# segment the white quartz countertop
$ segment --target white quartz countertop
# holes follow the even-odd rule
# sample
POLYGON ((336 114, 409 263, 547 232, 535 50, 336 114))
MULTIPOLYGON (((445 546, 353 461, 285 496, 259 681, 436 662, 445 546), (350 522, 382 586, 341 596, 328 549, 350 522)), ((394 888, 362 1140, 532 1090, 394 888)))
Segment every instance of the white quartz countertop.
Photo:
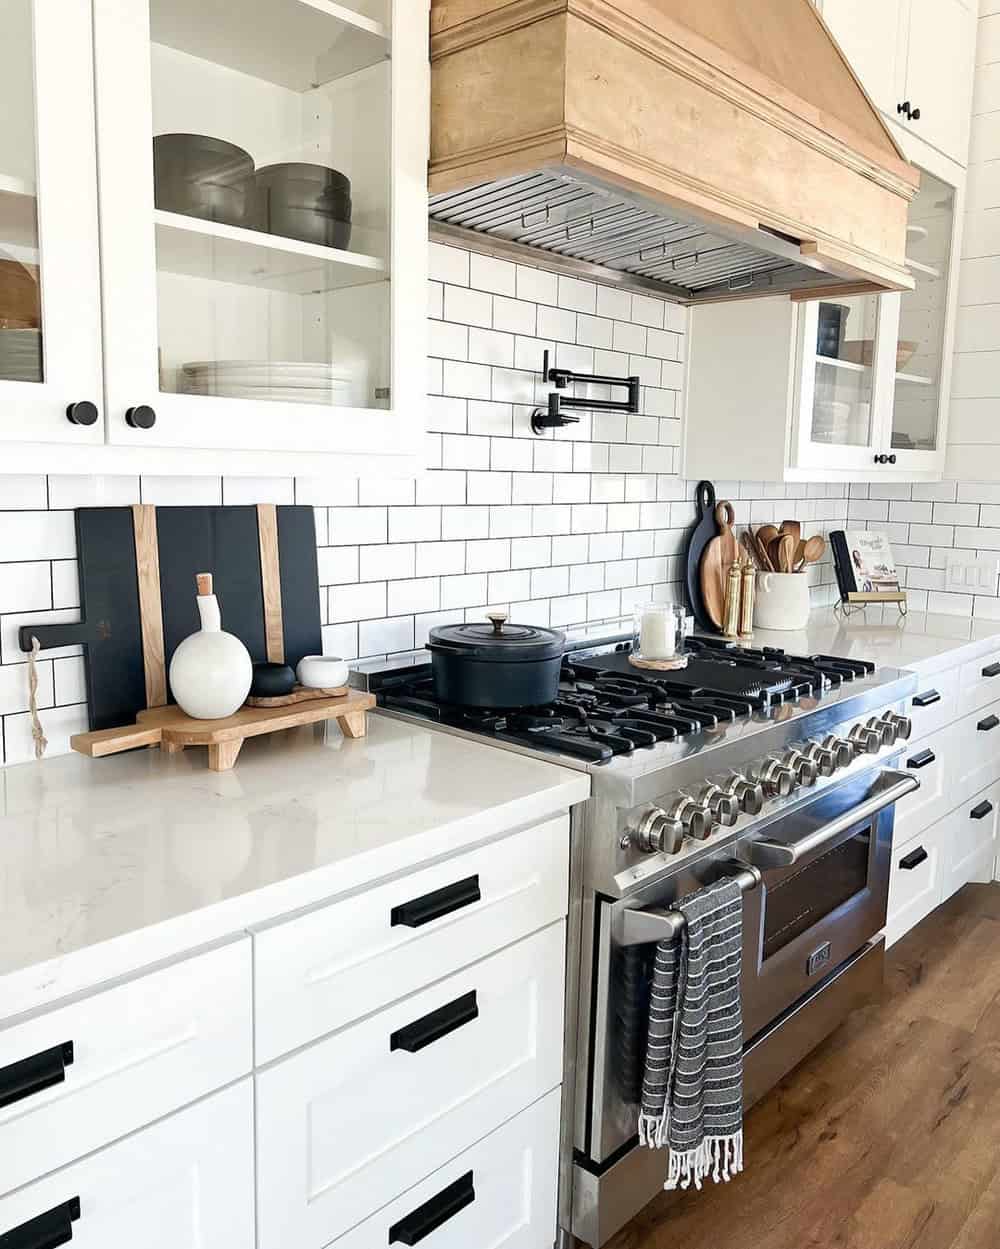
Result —
POLYGON ((554 815, 588 796, 590 783, 586 774, 374 714, 366 739, 346 740, 335 726, 301 729, 247 742, 233 771, 210 773, 203 750, 174 755, 147 749, 99 760, 73 755, 0 770, 0 1020, 264 922, 554 815))
POLYGON ((871 606, 846 620, 830 608, 813 611, 805 631, 755 630, 750 645, 779 647, 794 654, 824 654, 870 660, 879 666, 913 670, 924 676, 975 658, 996 646, 1000 647, 1000 622, 947 615, 911 613, 901 618, 895 606, 871 606))

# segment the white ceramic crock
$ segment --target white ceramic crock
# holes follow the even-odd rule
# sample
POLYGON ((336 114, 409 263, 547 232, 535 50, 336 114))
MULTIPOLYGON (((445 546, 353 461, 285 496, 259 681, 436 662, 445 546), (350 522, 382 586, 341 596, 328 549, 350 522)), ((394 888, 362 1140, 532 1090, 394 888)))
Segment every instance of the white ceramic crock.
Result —
POLYGON ((755 628, 792 631, 804 629, 808 621, 810 606, 808 578, 805 573, 787 573, 759 572, 757 576, 754 615, 753 623, 755 628))

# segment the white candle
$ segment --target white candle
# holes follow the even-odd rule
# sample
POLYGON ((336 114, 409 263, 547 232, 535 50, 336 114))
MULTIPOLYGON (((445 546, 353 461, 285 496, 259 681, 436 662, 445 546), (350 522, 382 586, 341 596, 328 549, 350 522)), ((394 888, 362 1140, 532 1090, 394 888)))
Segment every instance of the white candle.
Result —
POLYGON ((652 605, 643 611, 640 628, 640 656, 651 659, 665 659, 673 657, 675 653, 674 622, 673 615, 668 606, 660 606, 652 605))

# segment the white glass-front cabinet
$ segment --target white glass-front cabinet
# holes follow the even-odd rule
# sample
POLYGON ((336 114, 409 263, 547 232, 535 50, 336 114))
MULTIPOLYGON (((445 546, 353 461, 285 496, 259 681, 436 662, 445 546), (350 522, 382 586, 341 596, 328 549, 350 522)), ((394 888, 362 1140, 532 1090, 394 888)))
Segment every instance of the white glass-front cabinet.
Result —
POLYGON ((90 4, 85 0, 0 0, 0 250, 0 441, 100 443, 104 441, 97 233, 97 195, 92 81, 90 4))
POLYGON ((426 168, 429 137, 428 0, 92 0, 0 0, 0 97, 5 121, 0 138, 0 438, 22 442, 111 443, 123 448, 337 454, 353 458, 413 456, 423 434, 427 233, 426 168))
POLYGON ((797 303, 784 297, 743 304, 737 302, 694 309, 691 315, 684 475, 757 480, 934 480, 943 475, 955 307, 957 300, 955 260, 961 211, 959 190, 925 171, 909 215, 907 254, 916 289, 902 294, 831 296, 828 300, 797 303))
POLYGON ((419 0, 95 0, 94 12, 108 437, 111 442, 139 446, 392 454, 415 450, 423 427, 419 398, 424 376, 428 2, 419 0))

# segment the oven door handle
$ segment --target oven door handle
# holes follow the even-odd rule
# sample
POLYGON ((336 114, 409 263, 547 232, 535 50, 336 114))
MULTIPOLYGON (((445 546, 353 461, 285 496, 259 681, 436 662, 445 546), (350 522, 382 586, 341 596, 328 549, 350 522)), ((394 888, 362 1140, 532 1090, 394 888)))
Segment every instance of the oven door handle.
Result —
POLYGON ((746 850, 751 863, 765 869, 792 866, 819 850, 862 821, 877 814, 921 786, 918 778, 909 773, 886 768, 879 776, 877 792, 830 822, 814 830, 799 840, 789 843, 763 838, 750 843, 746 850))
MULTIPOLYGON (((614 915, 612 930, 613 939, 619 947, 634 946, 674 941, 681 934, 686 924, 685 916, 678 910, 669 908, 653 908, 645 910, 636 908, 625 908, 614 915)), ((722 864, 722 875, 734 879, 740 886, 743 893, 749 893, 761 884, 761 874, 756 867, 734 860, 729 860, 722 864)))

